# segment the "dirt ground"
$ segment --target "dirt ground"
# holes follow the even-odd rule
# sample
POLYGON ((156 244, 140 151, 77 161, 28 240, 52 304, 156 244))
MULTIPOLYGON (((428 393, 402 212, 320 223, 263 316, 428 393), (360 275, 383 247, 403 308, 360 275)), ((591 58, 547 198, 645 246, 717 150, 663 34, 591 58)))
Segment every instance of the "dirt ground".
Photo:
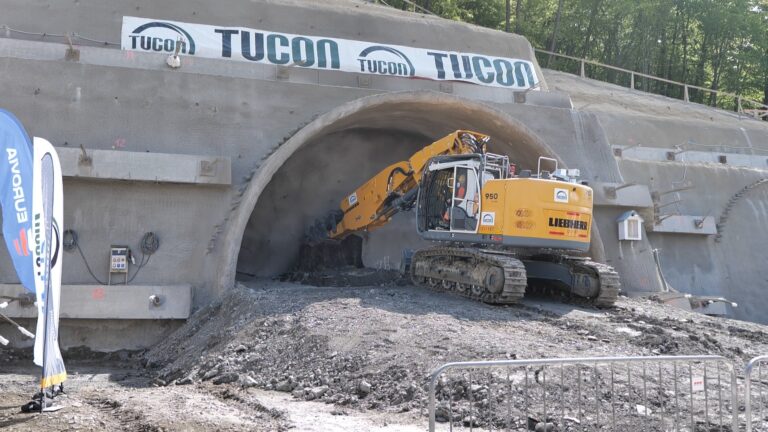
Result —
POLYGON ((69 362, 70 377, 66 384, 67 395, 60 398, 63 409, 55 413, 32 414, 20 414, 19 407, 26 402, 35 388, 38 369, 18 364, 10 365, 0 373, 0 429, 11 431, 125 431, 148 432, 173 431, 284 431, 288 430, 318 432, 366 431, 383 432, 413 432, 424 431, 423 420, 413 416, 339 409, 332 405, 296 400, 289 394, 252 388, 243 388, 235 384, 216 385, 208 384, 160 387, 152 382, 152 374, 131 364, 106 361, 95 364, 91 362, 69 362))
MULTIPOLYGON (((58 413, 26 415, 17 412, 35 388, 36 370, 27 366, 30 360, 14 358, 0 350, 0 428, 5 430, 158 431, 216 430, 229 431, 422 431, 426 429, 427 381, 430 371, 446 362, 489 359, 528 359, 541 357, 712 354, 725 356, 741 367, 744 361, 768 351, 768 334, 765 326, 688 313, 647 300, 621 298, 614 309, 602 310, 531 297, 519 305, 502 307, 481 304, 452 295, 435 293, 411 286, 319 287, 267 280, 255 280, 236 286, 220 302, 198 311, 178 332, 148 352, 109 358, 69 361, 68 395, 62 401, 67 407, 58 413)), ((463 425, 498 426, 493 419, 470 419, 463 425)), ((463 409, 460 400, 452 406, 463 409)), ((478 395, 489 390, 477 388, 478 395)))

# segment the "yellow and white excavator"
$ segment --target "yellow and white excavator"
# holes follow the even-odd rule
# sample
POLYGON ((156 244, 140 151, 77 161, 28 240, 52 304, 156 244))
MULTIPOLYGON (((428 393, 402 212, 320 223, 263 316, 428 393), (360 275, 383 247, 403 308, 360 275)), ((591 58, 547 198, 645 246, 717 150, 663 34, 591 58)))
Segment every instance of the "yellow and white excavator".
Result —
MULTIPOLYGON (((405 267, 415 284, 441 291, 450 291, 488 303, 499 304, 515 303, 523 297, 527 287, 538 290, 554 290, 585 299, 599 307, 609 307, 615 303, 620 289, 619 277, 611 267, 571 254, 587 252, 590 245, 593 203, 593 189, 578 181, 579 170, 558 169, 556 160, 539 157, 537 173, 526 170, 516 173, 507 156, 486 152, 489 136, 461 129, 425 147, 406 160, 388 166, 341 201, 340 209, 311 228, 309 236, 315 246, 324 242, 324 247, 316 247, 314 253, 328 254, 328 241, 316 242, 323 238, 360 248, 361 242, 347 242, 354 233, 373 230, 387 223, 398 212, 416 207, 418 233, 425 239, 437 242, 437 246, 416 251, 405 257, 405 267), (551 165, 551 171, 542 171, 542 164, 551 165)), ((349 261, 360 263, 360 252, 347 253, 349 261)))

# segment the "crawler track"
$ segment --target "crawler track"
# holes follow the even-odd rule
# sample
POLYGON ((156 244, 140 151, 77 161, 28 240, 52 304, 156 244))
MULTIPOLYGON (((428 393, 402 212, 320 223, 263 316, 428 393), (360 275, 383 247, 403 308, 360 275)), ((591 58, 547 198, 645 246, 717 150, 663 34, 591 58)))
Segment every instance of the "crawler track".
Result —
POLYGON ((598 296, 585 300, 597 307, 604 308, 612 307, 618 299, 618 295, 620 291, 620 281, 618 273, 612 267, 586 259, 567 257, 564 261, 577 271, 590 271, 596 273, 599 279, 600 285, 598 296))
MULTIPOLYGON (((453 292, 472 299, 492 304, 515 304, 525 295, 528 282, 524 263, 511 253, 458 247, 437 247, 414 252, 411 264, 411 278, 415 284, 440 292, 453 292)), ((619 275, 611 267, 582 257, 552 256, 545 260, 568 268, 575 281, 580 275, 592 280, 590 290, 596 294, 578 295, 572 287, 564 290, 576 301, 602 308, 612 307, 617 300, 620 289, 619 275)))
POLYGON ((411 275, 414 283, 437 291, 454 292, 469 298, 492 304, 514 304, 524 297, 527 284, 526 271, 522 261, 508 254, 494 254, 471 248, 438 247, 417 251, 413 256, 411 266, 411 275))

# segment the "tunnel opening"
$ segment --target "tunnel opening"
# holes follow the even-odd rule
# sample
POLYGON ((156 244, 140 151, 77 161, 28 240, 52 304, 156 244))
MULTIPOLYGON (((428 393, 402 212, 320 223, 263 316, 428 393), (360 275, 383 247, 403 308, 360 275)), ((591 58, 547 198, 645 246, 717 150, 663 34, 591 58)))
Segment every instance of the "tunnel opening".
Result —
MULTIPOLYGON (((237 275, 242 278, 278 276, 295 268, 306 229, 318 218, 339 207, 340 200, 386 166, 407 158, 419 149, 458 129, 474 130, 492 136, 488 151, 507 155, 522 169, 535 169, 538 156, 557 157, 545 143, 521 123, 506 114, 488 106, 446 95, 430 94, 381 95, 368 103, 357 104, 354 110, 346 110, 328 120, 319 118, 312 134, 305 136, 292 153, 287 156, 258 194, 252 211, 245 224, 237 260, 237 275)), ((419 249, 431 244, 417 234, 415 211, 398 213, 390 223, 374 231, 360 234, 363 241, 362 264, 369 269, 398 270, 405 249, 419 249)))

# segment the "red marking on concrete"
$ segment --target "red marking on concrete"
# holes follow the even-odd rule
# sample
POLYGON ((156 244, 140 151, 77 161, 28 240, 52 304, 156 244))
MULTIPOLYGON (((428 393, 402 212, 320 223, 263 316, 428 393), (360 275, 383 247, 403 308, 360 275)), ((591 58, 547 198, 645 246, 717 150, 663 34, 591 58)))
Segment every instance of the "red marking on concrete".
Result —
POLYGON ((92 292, 92 298, 95 300, 103 300, 105 297, 105 291, 103 287, 98 287, 100 288, 95 288, 92 292))

